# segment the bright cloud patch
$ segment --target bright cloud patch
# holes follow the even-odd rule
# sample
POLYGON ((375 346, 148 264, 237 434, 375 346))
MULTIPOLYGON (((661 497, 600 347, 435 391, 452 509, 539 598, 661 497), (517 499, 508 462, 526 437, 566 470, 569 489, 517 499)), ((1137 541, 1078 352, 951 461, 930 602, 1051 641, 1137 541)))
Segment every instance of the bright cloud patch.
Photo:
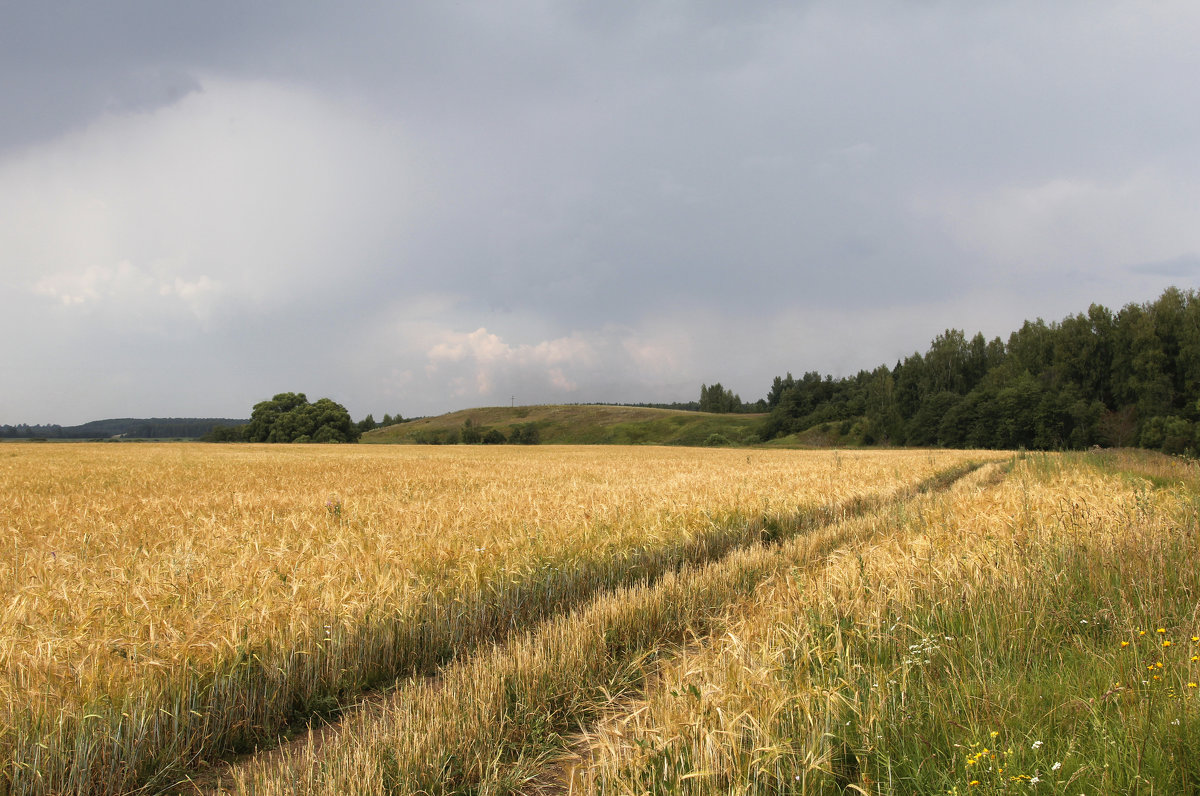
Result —
POLYGON ((186 277, 178 275, 164 277, 137 267, 128 261, 123 261, 113 266, 92 265, 80 271, 55 273, 38 280, 30 286, 35 295, 56 301, 65 306, 115 304, 136 305, 144 312, 157 305, 171 311, 177 310, 180 303, 196 317, 206 318, 223 291, 221 283, 205 275, 186 277))
POLYGON ((482 327, 468 334, 451 333, 428 350, 428 372, 431 377, 442 370, 459 373, 454 380, 459 396, 472 392, 480 396, 493 395, 501 387, 505 390, 521 388, 527 396, 531 389, 543 390, 547 387, 559 392, 572 392, 578 389, 578 383, 567 374, 572 368, 588 370, 595 363, 595 352, 591 344, 578 337, 567 337, 530 344, 510 345, 495 334, 482 327), (463 372, 464 368, 471 372, 470 388, 463 372))
POLYGON ((240 300, 260 309, 327 293, 329 274, 350 281, 359 269, 375 267, 384 235, 392 239, 403 229, 407 199, 402 143, 389 125, 356 117, 329 101, 299 90, 267 84, 206 80, 201 90, 150 113, 105 116, 89 127, 0 162, 0 248, 5 274, 36 295, 70 306, 154 295, 176 297, 195 305, 225 287, 240 300))

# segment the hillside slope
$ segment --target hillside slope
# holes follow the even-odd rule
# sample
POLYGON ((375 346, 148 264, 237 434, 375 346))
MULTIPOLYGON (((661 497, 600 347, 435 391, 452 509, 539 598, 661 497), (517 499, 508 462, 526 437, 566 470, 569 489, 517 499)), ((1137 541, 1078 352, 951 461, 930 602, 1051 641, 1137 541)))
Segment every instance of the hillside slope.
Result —
POLYGON ((365 433, 360 440, 364 443, 404 443, 455 442, 467 422, 483 433, 493 428, 509 439, 516 428, 535 427, 541 444, 635 444, 704 445, 714 433, 733 443, 758 442, 758 428, 765 415, 755 414, 716 414, 652 408, 594 405, 547 405, 543 406, 474 408, 381 428, 365 433))

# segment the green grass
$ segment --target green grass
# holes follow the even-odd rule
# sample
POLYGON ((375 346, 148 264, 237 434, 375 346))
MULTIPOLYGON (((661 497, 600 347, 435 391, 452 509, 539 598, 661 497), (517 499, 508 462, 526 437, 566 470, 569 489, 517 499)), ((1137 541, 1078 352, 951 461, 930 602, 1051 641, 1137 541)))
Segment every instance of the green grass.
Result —
POLYGON ((536 427, 542 444, 647 444, 695 446, 705 445, 714 434, 723 437, 731 444, 758 443, 758 430, 766 414, 718 414, 638 407, 587 405, 549 405, 522 407, 486 407, 465 410, 376 429, 363 435, 361 443, 418 443, 461 430, 468 420, 480 430, 496 429, 508 437, 515 427, 532 424, 536 427))

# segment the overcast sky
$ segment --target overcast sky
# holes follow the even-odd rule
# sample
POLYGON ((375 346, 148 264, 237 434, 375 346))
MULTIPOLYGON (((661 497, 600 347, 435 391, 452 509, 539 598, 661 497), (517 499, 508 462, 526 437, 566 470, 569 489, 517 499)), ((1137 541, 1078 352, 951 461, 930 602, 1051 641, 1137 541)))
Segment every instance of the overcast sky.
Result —
POLYGON ((167 3, 5 2, 0 34, 0 423, 67 423, 117 416, 247 416, 253 403, 285 390, 341 401, 353 415, 426 415, 483 404, 692 400, 716 380, 754 401, 785 371, 849 374, 922 350, 946 327, 1005 337, 1025 320, 1155 299, 1167 285, 1195 288, 1200 267, 1200 3, 1188 0, 710 2, 591 2, 167 3))

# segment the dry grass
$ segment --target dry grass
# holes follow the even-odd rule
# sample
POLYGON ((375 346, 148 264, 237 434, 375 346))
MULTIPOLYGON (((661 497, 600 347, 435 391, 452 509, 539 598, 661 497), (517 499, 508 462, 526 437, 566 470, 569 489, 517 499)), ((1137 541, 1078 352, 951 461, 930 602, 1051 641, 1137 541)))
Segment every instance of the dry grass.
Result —
POLYGON ((823 453, 665 449, 489 448, 424 449, 149 445, 6 445, 0 453, 0 522, 5 531, 0 567, 0 793, 116 793, 138 785, 165 787, 199 761, 258 744, 295 718, 320 713, 397 674, 429 672, 457 653, 577 604, 600 590, 643 581, 750 543, 788 518, 892 493, 965 460, 963 452, 823 453))

